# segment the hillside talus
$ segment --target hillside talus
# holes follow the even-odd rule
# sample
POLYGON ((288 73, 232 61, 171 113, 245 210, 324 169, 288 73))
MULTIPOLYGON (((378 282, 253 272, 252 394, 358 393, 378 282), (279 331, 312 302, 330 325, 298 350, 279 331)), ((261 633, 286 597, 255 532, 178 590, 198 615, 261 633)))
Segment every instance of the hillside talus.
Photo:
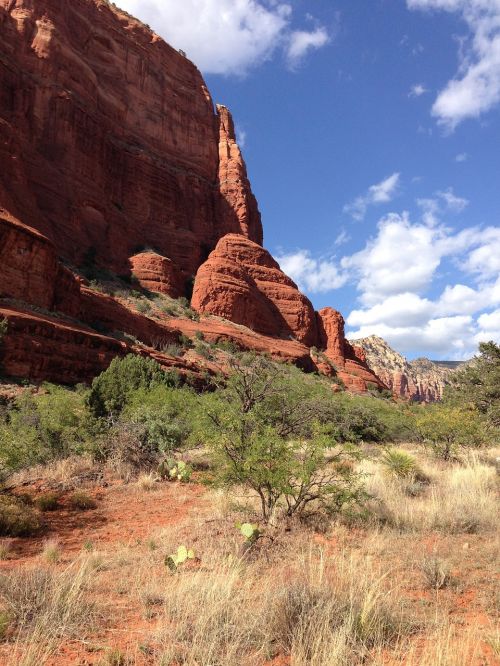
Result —
POLYGON ((111 357, 131 352, 151 355, 164 365, 199 377, 204 371, 199 359, 173 356, 165 351, 182 334, 193 337, 203 334, 208 341, 233 340, 243 349, 256 349, 309 370, 340 377, 352 391, 385 386, 370 370, 362 354, 345 340, 343 318, 333 310, 319 313, 263 247, 263 233, 260 215, 228 108, 214 104, 197 67, 143 24, 104 0, 0 0, 0 317, 7 320, 7 330, 0 343, 0 359, 5 374, 34 379, 68 382, 87 381, 109 364, 111 357), (191 297, 199 317, 178 316, 167 308, 152 307, 155 293, 167 298, 191 297), (102 289, 101 275, 123 278, 120 289, 102 289), (138 289, 151 302, 137 302, 138 289))

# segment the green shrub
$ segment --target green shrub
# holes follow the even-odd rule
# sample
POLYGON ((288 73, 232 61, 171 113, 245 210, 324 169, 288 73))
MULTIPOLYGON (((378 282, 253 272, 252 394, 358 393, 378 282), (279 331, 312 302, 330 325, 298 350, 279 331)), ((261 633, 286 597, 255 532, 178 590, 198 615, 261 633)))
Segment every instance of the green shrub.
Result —
POLYGON ((82 491, 75 491, 69 498, 69 503, 72 508, 83 511, 94 509, 97 507, 97 503, 91 496, 86 493, 82 491))
POLYGON ((125 406, 128 396, 137 389, 149 389, 159 385, 173 386, 178 384, 179 379, 177 373, 165 372, 158 363, 151 359, 130 354, 123 358, 114 358, 107 370, 94 379, 88 398, 88 404, 93 415, 97 417, 110 416, 119 414, 125 406))
POLYGON ((284 504, 284 513, 288 516, 299 515, 314 505, 332 513, 359 497, 360 487, 359 477, 347 463, 358 455, 347 446, 340 446, 330 437, 325 423, 331 415, 332 394, 329 386, 311 375, 306 375, 296 368, 272 363, 265 357, 247 353, 230 359, 231 373, 224 387, 202 397, 202 412, 206 418, 203 426, 202 437, 210 446, 214 456, 215 483, 221 485, 244 485, 259 496, 263 521, 268 522, 280 504, 284 504), (326 449, 332 449, 329 464, 325 459, 326 449))
POLYGON ((396 449, 386 449, 381 458, 381 462, 387 471, 397 477, 405 479, 414 478, 419 471, 416 459, 408 453, 404 451, 396 449))
POLYGON ((459 448, 479 447, 488 440, 480 417, 476 410, 459 407, 454 407, 443 405, 434 405, 419 408, 415 421, 417 429, 424 442, 429 444, 436 456, 446 461, 450 460, 457 455, 459 448))
POLYGON ((136 303, 136 307, 139 312, 145 314, 150 312, 152 308, 151 304, 146 300, 140 300, 136 303))
POLYGON ((8 330, 8 320, 5 318, 1 318, 0 321, 0 345, 1 343, 3 338, 6 334, 8 330))
POLYGON ((59 507, 59 494, 52 492, 47 493, 43 494, 36 498, 35 503, 38 509, 43 512, 48 512, 57 510, 59 507))
POLYGON ((30 536, 38 532, 41 526, 41 523, 37 512, 33 509, 14 496, 4 495, 0 495, 0 536, 9 536, 13 537, 30 536))
POLYGON ((71 390, 49 384, 43 384, 43 391, 35 395, 27 391, 11 405, 0 420, 0 472, 4 474, 37 464, 44 463, 56 458, 61 458, 88 451, 97 433, 95 420, 92 419, 85 402, 85 394, 80 390, 71 390))
POLYGON ((192 389, 186 387, 174 389, 163 385, 158 385, 149 390, 141 389, 129 394, 128 403, 122 415, 122 420, 141 425, 144 429, 145 440, 152 451, 158 454, 167 454, 185 447, 188 443, 193 427, 194 420, 196 416, 195 411, 197 402, 195 394, 192 389))

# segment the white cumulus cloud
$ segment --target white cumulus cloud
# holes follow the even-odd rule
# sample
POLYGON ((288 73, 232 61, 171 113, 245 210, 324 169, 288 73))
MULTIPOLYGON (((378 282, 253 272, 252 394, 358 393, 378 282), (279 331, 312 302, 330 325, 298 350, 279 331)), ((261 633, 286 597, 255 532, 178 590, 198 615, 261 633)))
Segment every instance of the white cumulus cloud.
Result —
POLYGON ((460 63, 458 72, 443 88, 434 103, 432 113, 442 125, 451 130, 467 118, 477 118, 500 103, 500 0, 407 0, 407 4, 410 9, 430 10, 441 10, 460 13, 470 29, 470 36, 460 54, 460 63))
POLYGON ((355 220, 360 221, 364 219, 367 210, 370 205, 390 202, 396 194, 400 179, 400 173, 396 172, 377 184, 370 186, 365 194, 358 197, 350 203, 344 206, 344 212, 349 214, 355 220))
POLYGON ((292 29, 291 24, 293 12, 291 4, 275 0, 268 2, 260 0, 166 0, 119 0, 118 6, 147 23, 172 46, 184 50, 189 58, 205 73, 222 74, 242 74, 270 58, 279 50, 283 50, 289 62, 296 66, 309 50, 323 47, 329 39, 327 28, 319 26, 310 31, 292 29))
POLYGON ((276 257, 281 269, 295 281, 301 290, 311 293, 319 293, 332 291, 346 284, 347 277, 333 259, 318 258, 313 258, 310 252, 306 250, 299 250, 289 254, 282 253, 276 257))
POLYGON ((457 196, 449 189, 421 201, 425 201, 423 218, 414 221, 408 212, 388 214, 380 220, 376 233, 361 250, 337 260, 317 258, 304 248, 288 255, 282 253, 280 262, 285 271, 292 275, 302 289, 311 294, 330 292, 349 283, 355 285, 358 292, 358 303, 347 315, 348 334, 352 339, 375 334, 384 338, 396 349, 409 355, 425 353, 430 356, 453 359, 470 358, 476 351, 478 342, 490 340, 500 341, 500 228, 471 226, 456 231, 441 220, 442 215, 456 213, 463 209, 465 200, 457 196), (436 293, 436 277, 450 276, 436 293), (432 225, 428 223, 429 210, 434 216, 432 225))

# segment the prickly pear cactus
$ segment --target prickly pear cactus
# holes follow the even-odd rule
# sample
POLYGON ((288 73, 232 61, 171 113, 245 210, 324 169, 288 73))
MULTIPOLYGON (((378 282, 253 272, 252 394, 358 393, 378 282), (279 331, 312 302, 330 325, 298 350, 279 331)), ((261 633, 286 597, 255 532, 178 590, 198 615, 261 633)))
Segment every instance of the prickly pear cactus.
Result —
POLYGON ((249 523, 237 523, 236 527, 240 530, 241 534, 244 536, 247 542, 254 543, 258 539, 260 535, 260 531, 258 525, 249 523))
POLYGON ((173 572, 177 571, 179 566, 183 564, 188 560, 192 560, 196 558, 195 553, 192 549, 188 549, 186 546, 182 545, 177 548, 177 553, 171 555, 167 555, 164 562, 167 567, 173 572))
POLYGON ((158 474, 163 479, 172 481, 189 482, 192 472, 192 468, 183 461, 178 461, 172 458, 168 458, 161 462, 158 468, 158 474))

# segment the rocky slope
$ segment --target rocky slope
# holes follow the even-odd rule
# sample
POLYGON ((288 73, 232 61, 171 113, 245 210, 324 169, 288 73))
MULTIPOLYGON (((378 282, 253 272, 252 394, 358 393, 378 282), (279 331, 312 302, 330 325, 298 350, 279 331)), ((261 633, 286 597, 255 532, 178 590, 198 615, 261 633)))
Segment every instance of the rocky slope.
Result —
POLYGON ((344 339, 343 318, 333 310, 317 314, 310 303, 264 248, 260 215, 234 131, 231 114, 223 105, 215 107, 197 67, 142 24, 104 0, 0 0, 0 318, 7 319, 7 331, 0 342, 2 369, 7 375, 67 382, 90 380, 115 355, 130 352, 148 354, 184 373, 202 374, 196 359, 174 357, 162 351, 182 334, 193 337, 202 332, 207 340, 232 339, 242 348, 261 350, 307 369, 342 378, 350 389, 362 391, 372 384, 383 388, 383 383, 371 372, 362 354, 344 339), (174 298, 189 296, 200 317, 180 317, 153 304, 133 300, 140 288, 174 298), (123 280, 121 288, 105 292, 90 276, 123 280))
POLYGON ((422 357, 411 362, 390 347, 385 340, 377 336, 371 336, 364 338, 350 341, 363 349, 370 367, 397 396, 414 401, 425 402, 432 402, 440 400, 443 394, 444 388, 449 382, 450 375, 462 364, 451 362, 435 362, 422 357))

